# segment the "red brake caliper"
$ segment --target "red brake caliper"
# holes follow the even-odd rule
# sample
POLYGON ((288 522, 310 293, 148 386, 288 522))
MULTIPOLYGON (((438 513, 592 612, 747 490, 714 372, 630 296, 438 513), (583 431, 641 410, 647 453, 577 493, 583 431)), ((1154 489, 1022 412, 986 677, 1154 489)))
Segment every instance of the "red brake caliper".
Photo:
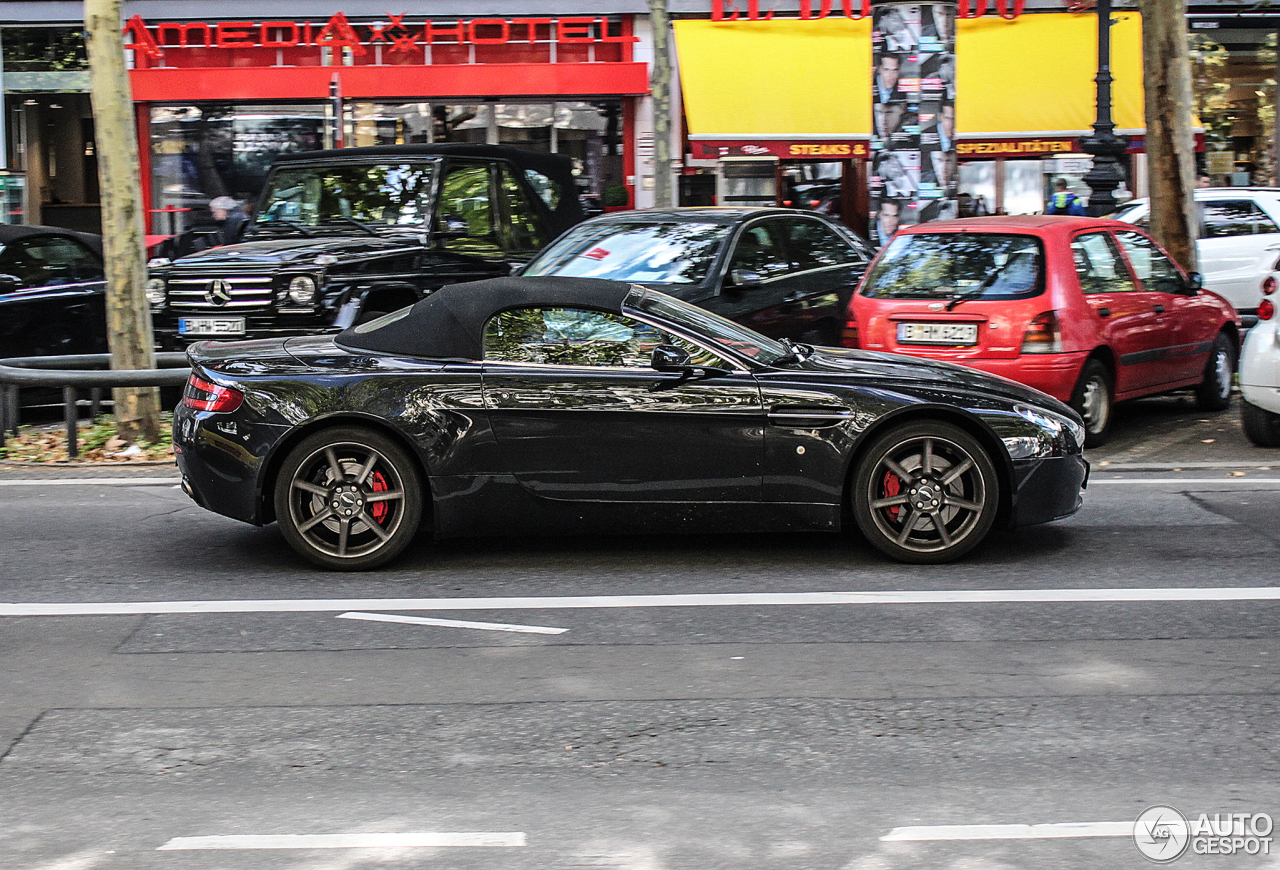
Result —
MULTIPOLYGON (((901 491, 901 482, 897 475, 892 472, 886 472, 884 478, 882 487, 883 493, 883 497, 890 497, 898 495, 901 491)), ((901 512, 899 504, 884 509, 892 520, 897 521, 901 512)))
MULTIPOLYGON (((387 502, 381 501, 374 503, 371 507, 371 514, 374 520, 380 524, 388 512, 387 502)), ((381 472, 376 472, 372 477, 371 491, 376 492, 387 492, 389 488, 384 477, 381 472)))

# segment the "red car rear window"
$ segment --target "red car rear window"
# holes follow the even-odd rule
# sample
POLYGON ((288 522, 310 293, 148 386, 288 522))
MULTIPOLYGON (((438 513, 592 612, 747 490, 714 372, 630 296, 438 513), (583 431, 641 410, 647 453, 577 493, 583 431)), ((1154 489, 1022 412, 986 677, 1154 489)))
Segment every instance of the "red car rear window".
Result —
POLYGON ((952 299, 957 297, 988 300, 1029 298, 1044 293, 1044 252, 1040 240, 1034 236, 990 233, 922 233, 898 236, 891 241, 869 274, 860 291, 861 295, 872 298, 926 299, 952 299))

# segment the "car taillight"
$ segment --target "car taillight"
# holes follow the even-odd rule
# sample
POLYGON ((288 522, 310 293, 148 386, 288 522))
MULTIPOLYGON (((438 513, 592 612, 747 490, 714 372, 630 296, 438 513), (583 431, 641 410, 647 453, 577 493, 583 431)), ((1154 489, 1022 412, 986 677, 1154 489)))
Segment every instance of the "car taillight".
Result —
POLYGON ((859 331, 856 316, 850 306, 842 332, 841 339, 841 346, 851 348, 860 348, 860 343, 859 331))
POLYGON ((1257 315, 1260 320, 1269 320, 1275 315, 1275 304, 1269 299, 1263 299, 1259 304, 1257 311, 1257 315))
POLYGON ((200 411, 217 412, 231 412, 239 407, 243 399, 243 392, 207 381, 192 373, 184 390, 183 403, 185 407, 200 411))
POLYGON ((1275 291, 1277 287, 1277 282, 1274 276, 1268 276, 1262 283, 1262 293, 1265 295, 1272 295, 1275 291))
POLYGON ((1040 314, 1031 320, 1025 332, 1021 352, 1035 354, 1062 353, 1062 342, 1060 324, 1056 311, 1050 310, 1040 314))

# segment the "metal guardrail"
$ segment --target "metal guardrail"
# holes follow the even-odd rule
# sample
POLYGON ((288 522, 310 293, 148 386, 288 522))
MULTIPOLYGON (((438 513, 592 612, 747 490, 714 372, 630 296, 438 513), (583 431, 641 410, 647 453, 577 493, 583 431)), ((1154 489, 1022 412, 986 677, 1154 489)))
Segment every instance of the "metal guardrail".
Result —
POLYGON ((91 417, 98 417, 102 388, 133 386, 179 386, 185 384, 191 372, 184 352, 155 353, 156 369, 130 370, 112 370, 108 368, 111 360, 110 354, 29 357, 0 359, 0 447, 4 446, 6 433, 17 433, 19 422, 19 391, 23 388, 61 388, 67 437, 68 458, 78 457, 77 425, 79 389, 90 388, 91 417))

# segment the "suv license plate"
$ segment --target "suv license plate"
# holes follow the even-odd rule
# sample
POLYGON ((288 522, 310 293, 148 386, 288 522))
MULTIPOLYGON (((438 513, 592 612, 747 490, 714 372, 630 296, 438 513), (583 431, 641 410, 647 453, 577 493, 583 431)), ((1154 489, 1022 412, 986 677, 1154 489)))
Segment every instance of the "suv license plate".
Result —
POLYGON ((245 318, 205 318, 180 318, 178 331, 180 335, 189 336, 210 336, 241 335, 245 334, 245 318))
POLYGON ((899 323, 897 330, 897 342, 904 343, 948 345, 975 345, 977 341, 977 323, 899 323))

